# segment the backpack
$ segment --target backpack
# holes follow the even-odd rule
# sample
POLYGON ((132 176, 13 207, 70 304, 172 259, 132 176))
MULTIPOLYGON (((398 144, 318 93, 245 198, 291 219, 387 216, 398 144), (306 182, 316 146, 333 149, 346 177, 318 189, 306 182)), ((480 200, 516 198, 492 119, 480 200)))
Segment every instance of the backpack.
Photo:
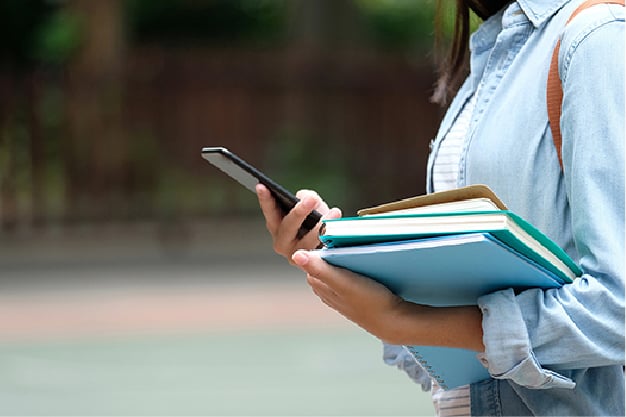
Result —
MULTIPOLYGON (((563 93, 561 81, 558 69, 558 58, 560 46, 560 40, 559 38, 553 51, 547 82, 546 96, 549 122, 561 169, 563 168, 562 155, 561 149, 562 141, 560 126, 561 109, 563 98, 563 93)), ((620 4, 624 6, 626 0, 587 0, 580 5, 572 14, 567 21, 566 26, 576 16, 585 9, 598 4, 620 4)))

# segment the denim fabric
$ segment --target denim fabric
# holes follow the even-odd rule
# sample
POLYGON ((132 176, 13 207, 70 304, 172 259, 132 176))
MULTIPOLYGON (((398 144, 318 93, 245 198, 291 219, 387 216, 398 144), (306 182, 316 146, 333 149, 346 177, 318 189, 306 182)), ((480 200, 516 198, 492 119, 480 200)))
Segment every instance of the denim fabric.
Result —
MULTIPOLYGON (((481 183, 489 185, 510 209, 534 224, 568 252, 584 271, 584 275, 573 283, 556 290, 530 290, 517 294, 508 289, 479 298, 483 319, 485 352, 479 355, 493 378, 471 386, 472 415, 624 415, 624 273, 625 269, 624 186, 625 129, 624 74, 624 8, 617 5, 599 5, 583 12, 566 27, 560 51, 559 66, 564 92, 561 122, 563 171, 559 165, 548 123, 546 100, 546 80, 553 48, 569 16, 582 0, 560 1, 518 0, 482 24, 471 37, 471 73, 453 101, 433 142, 429 163, 428 189, 432 190, 430 172, 440 143, 467 99, 477 90, 478 95, 468 138, 460 160, 458 186, 481 183)), ((423 384, 421 369, 410 368, 409 376, 423 384)), ((393 365, 402 362, 405 353, 397 349, 393 365)))

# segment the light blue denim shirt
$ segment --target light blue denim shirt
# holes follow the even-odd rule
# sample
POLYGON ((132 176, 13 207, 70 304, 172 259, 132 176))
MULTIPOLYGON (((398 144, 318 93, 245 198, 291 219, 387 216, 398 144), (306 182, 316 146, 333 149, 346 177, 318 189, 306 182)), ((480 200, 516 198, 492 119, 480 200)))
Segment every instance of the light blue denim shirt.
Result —
MULTIPOLYGON (((583 12, 566 27, 560 51, 559 66, 564 92, 561 122, 563 171, 559 165, 548 122, 546 102, 546 80, 553 48, 569 16, 581 1, 518 0, 485 22, 471 37, 471 73, 453 101, 433 142, 429 163, 428 187, 431 191, 431 169, 440 143, 466 101, 478 90, 477 100, 468 136, 460 161, 458 186, 481 183, 489 185, 510 209, 534 224, 567 251, 585 273, 573 283, 554 290, 530 290, 517 294, 510 289, 494 293, 477 300, 483 315, 485 352, 479 356, 493 378, 471 385, 472 415, 508 416, 513 415, 624 415, 624 297, 625 293, 624 160, 625 155, 624 8, 617 5, 599 5, 583 12)), ((429 379, 403 350, 386 345, 384 361, 404 370, 427 390, 429 379)))

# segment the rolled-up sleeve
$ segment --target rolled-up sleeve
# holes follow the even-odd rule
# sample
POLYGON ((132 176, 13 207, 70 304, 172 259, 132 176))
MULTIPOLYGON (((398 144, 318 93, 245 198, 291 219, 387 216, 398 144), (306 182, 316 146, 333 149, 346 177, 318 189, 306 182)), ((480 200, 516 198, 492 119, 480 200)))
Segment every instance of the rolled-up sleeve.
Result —
POLYGON ((505 290, 483 297, 478 301, 483 315, 484 343, 486 348, 485 352, 479 355, 480 360, 488 369, 492 377, 502 379, 511 379, 519 385, 537 389, 548 388, 572 388, 576 385, 571 380, 541 367, 534 355, 528 331, 515 295, 512 290, 505 290))
POLYGON ((528 388, 574 388, 574 382, 560 375, 558 371, 624 364, 624 272, 625 268, 624 221, 624 113, 624 30, 623 7, 597 6, 610 8, 622 16, 611 20, 587 19, 571 25, 578 25, 564 39, 561 55, 561 75, 563 79, 564 97, 561 127, 563 134, 563 180, 571 212, 571 230, 583 276, 559 289, 547 290, 529 290, 516 294, 510 289, 487 295, 478 300, 482 312, 485 350, 481 357, 493 378, 505 378, 528 388), (589 65, 594 62, 602 62, 601 66, 589 65))

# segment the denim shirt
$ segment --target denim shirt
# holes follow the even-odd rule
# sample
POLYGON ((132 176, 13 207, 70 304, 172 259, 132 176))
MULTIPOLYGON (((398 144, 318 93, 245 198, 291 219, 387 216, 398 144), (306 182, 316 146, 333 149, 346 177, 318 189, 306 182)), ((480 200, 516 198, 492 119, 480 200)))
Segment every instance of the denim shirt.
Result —
MULTIPOLYGON (((431 171, 440 143, 468 98, 477 92, 478 96, 467 139, 460 160, 458 186, 481 183, 489 185, 510 209, 535 225, 564 249, 582 268, 584 275, 559 289, 544 290, 534 289, 519 293, 505 290, 481 297, 477 302, 482 312, 485 350, 479 356, 492 378, 471 385, 471 415, 617 415, 624 416, 624 282, 625 260, 624 195, 625 120, 624 83, 624 8, 617 5, 599 5, 586 10, 573 20, 564 31, 559 57, 559 67, 564 93, 561 119, 563 170, 559 164, 548 122, 546 99, 546 80, 553 48, 569 17, 582 0, 518 0, 484 22, 470 39, 470 74, 457 94, 444 118, 429 157, 428 188, 432 192, 431 171)), ((402 350, 386 344, 384 361, 404 370, 426 389, 430 388, 428 377, 402 350)))

